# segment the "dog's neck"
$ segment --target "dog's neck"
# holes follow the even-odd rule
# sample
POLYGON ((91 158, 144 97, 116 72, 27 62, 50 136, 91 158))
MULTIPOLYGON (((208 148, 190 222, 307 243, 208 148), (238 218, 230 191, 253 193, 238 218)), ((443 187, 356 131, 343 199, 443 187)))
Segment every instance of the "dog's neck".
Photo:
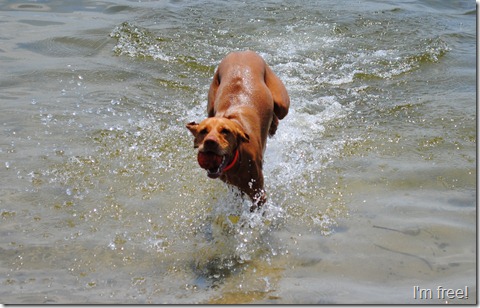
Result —
POLYGON ((225 172, 229 170, 237 163, 239 156, 239 152, 238 147, 235 152, 234 156, 232 160, 223 170, 223 172, 225 172))

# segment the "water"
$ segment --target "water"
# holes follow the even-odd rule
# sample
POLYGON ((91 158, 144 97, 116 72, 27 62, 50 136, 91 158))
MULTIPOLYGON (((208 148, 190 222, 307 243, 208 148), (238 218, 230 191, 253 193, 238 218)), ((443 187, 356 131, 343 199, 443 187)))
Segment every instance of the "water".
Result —
POLYGON ((273 303, 476 303, 476 202, 475 5, 470 1, 348 1, 271 1, 267 3, 252 1, 123 1, 112 2, 80 1, 1 2, 0 7, 0 90, 1 116, 0 177, 0 297, 2 303, 273 303), (206 95, 215 67, 228 51, 251 49, 261 54, 285 83, 291 98, 291 109, 268 144, 265 159, 266 190, 270 198, 264 213, 249 214, 249 204, 219 181, 210 180, 197 165, 192 140, 184 124, 205 117, 206 95), (467 290, 468 294, 449 298, 438 294, 437 287, 467 290))

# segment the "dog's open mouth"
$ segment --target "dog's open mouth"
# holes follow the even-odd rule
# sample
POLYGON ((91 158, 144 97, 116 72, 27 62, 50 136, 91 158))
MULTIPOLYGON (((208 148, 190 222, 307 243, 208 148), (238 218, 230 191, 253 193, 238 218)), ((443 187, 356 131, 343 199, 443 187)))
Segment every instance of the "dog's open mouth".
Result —
POLYGON ((222 158, 220 165, 217 167, 216 168, 214 167, 210 169, 207 169, 207 173, 208 177, 213 178, 217 178, 220 176, 227 164, 227 160, 226 155, 223 155, 222 158))
POLYGON ((211 178, 218 178, 222 173, 228 163, 227 155, 219 155, 213 152, 199 152, 197 159, 199 164, 202 168, 207 170, 207 175, 211 178))

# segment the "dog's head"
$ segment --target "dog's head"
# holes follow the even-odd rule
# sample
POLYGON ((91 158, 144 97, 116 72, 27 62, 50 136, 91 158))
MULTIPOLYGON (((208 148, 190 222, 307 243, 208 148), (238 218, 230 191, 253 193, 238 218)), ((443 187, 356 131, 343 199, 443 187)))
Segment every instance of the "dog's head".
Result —
POLYGON ((249 137, 238 123, 226 118, 215 117, 211 117, 204 120, 198 124, 194 122, 188 123, 186 126, 195 138, 194 141, 194 148, 198 148, 198 159, 200 166, 208 171, 208 175, 213 178, 219 177, 227 165, 234 159, 235 153, 242 142, 249 142, 249 137))

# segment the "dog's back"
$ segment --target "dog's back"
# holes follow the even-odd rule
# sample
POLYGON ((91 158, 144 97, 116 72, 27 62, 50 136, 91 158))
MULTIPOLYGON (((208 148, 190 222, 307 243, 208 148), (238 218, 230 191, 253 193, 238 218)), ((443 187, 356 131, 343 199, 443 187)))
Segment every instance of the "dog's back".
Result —
POLYGON ((254 52, 250 51, 229 53, 221 62, 215 74, 209 91, 207 111, 209 117, 217 116, 224 117, 238 116, 238 113, 242 113, 246 116, 240 120, 252 127, 245 127, 247 132, 260 133, 261 137, 262 150, 264 150, 267 135, 273 136, 277 130, 278 124, 278 119, 284 118, 288 112, 289 104, 289 96, 282 82, 271 70, 262 58, 254 52))

